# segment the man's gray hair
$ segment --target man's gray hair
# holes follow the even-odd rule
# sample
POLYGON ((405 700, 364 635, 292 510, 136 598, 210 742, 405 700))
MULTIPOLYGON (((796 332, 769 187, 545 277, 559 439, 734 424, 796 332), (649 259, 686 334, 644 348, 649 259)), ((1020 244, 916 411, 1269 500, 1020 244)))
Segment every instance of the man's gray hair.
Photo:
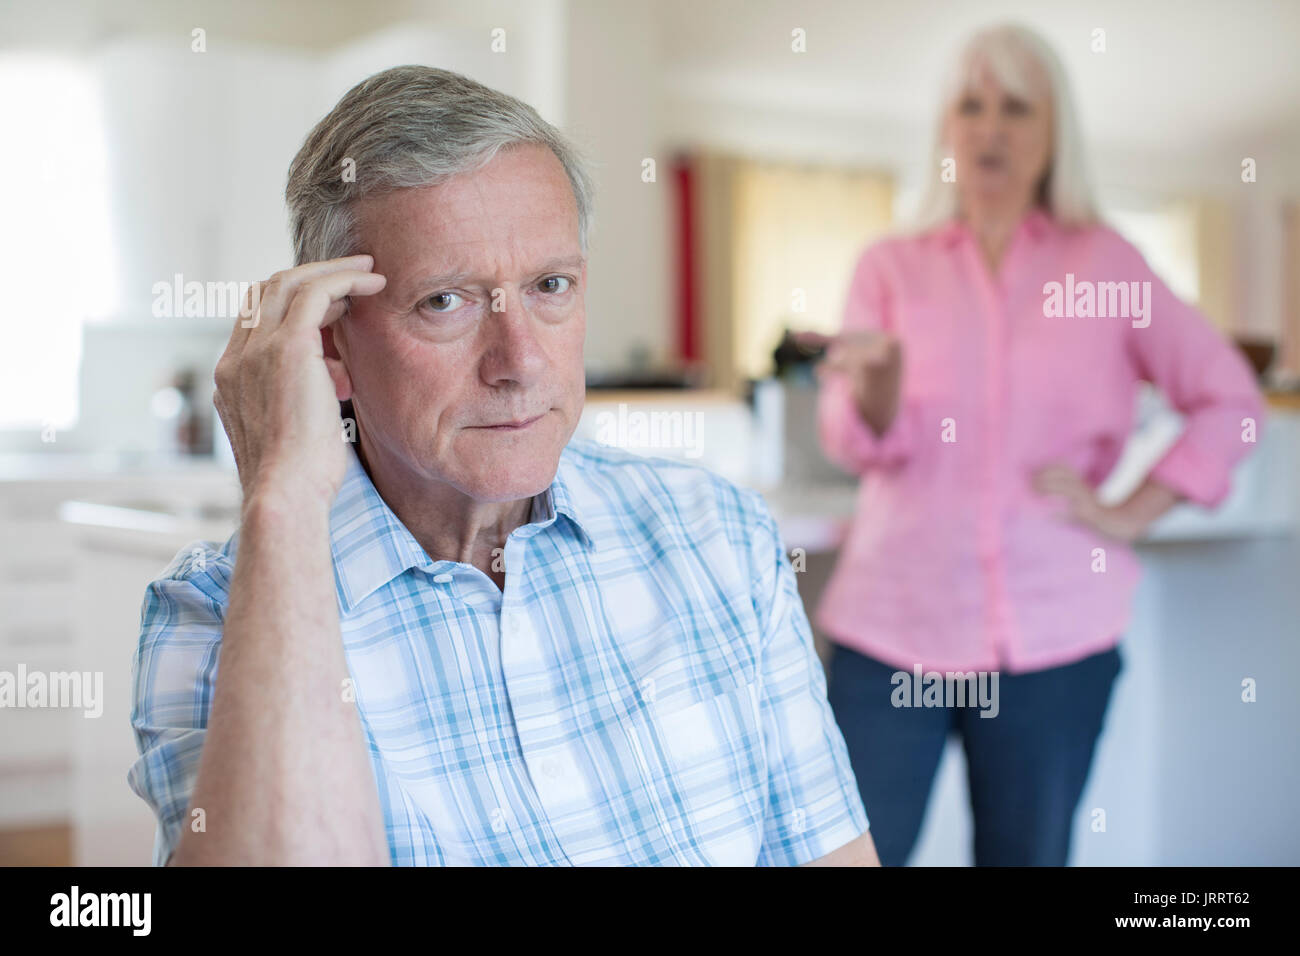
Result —
POLYGON ((296 265, 359 253, 355 224, 355 203, 364 197, 397 189, 437 185, 454 176, 482 168, 502 149, 522 143, 548 146, 561 163, 569 179, 577 205, 580 247, 586 252, 594 188, 582 156, 572 144, 528 104, 452 71, 410 64, 383 71, 354 86, 312 130, 291 164, 286 188, 296 265))

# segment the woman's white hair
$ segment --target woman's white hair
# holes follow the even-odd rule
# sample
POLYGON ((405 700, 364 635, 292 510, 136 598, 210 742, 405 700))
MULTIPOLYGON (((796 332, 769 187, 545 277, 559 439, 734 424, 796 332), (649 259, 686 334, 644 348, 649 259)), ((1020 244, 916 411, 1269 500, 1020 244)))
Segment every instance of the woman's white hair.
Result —
POLYGON ((1040 96, 1042 79, 1046 79, 1053 117, 1053 143, 1051 159, 1037 198, 1051 216, 1063 225, 1084 225, 1098 222, 1099 216, 1088 174, 1082 141, 1066 74, 1054 50, 1036 33, 1020 25, 1006 24, 981 30, 965 42, 945 82, 926 187, 913 224, 919 231, 935 227, 959 215, 959 203, 956 183, 943 182, 939 174, 944 159, 951 155, 944 141, 944 120, 950 106, 976 78, 980 69, 987 68, 1001 86, 1014 95, 1031 99, 1040 96))

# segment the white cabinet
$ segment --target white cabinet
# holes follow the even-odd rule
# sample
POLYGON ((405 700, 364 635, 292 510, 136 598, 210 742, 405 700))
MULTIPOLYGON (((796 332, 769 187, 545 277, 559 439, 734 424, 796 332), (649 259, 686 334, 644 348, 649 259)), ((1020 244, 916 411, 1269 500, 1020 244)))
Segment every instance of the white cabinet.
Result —
POLYGON ((90 467, 57 479, 0 475, 0 671, 87 674, 98 694, 93 713, 80 706, 0 707, 0 828, 13 829, 71 822, 74 830, 74 863, 81 865, 149 865, 154 825, 151 810, 127 786, 126 773, 137 752, 129 718, 132 706, 131 669, 145 588, 181 548, 198 539, 223 541, 236 526, 239 487, 233 473, 210 464, 179 462, 145 471, 97 473, 90 467))
POLYGON ((71 816, 74 828, 73 861, 78 865, 150 865, 156 823, 151 809, 128 786, 126 773, 138 754, 130 720, 133 703, 132 665, 138 641, 141 608, 147 584, 159 575, 176 554, 197 540, 224 541, 237 524, 238 492, 233 474, 216 473, 151 479, 126 489, 101 490, 91 503, 107 505, 98 524, 95 509, 64 509, 64 517, 77 517, 82 523, 75 525, 76 659, 77 669, 103 674, 103 712, 99 718, 74 720, 72 742, 71 816), (140 520, 132 527, 130 514, 111 510, 121 504, 133 505, 140 520))
MULTIPOLYGON (((75 653, 75 625, 71 596, 74 579, 72 533, 57 520, 58 500, 80 486, 64 482, 41 484, 24 482, 0 485, 0 655, 0 669, 17 681, 20 674, 37 671, 47 673, 70 669, 75 653)), ((61 822, 70 815, 72 712, 55 708, 26 706, 26 686, 16 687, 18 706, 0 708, 0 828, 25 827, 61 822)))

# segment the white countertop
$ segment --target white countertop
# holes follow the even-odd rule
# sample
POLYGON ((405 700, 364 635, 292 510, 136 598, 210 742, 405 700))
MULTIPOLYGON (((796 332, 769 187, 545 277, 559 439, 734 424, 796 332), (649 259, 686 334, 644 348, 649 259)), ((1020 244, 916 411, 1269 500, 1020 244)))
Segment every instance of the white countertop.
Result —
POLYGON ((223 466, 212 456, 184 456, 139 454, 127 454, 116 452, 66 452, 52 450, 48 452, 0 453, 0 482, 93 481, 97 480, 162 476, 186 476, 235 477, 234 471, 223 466))

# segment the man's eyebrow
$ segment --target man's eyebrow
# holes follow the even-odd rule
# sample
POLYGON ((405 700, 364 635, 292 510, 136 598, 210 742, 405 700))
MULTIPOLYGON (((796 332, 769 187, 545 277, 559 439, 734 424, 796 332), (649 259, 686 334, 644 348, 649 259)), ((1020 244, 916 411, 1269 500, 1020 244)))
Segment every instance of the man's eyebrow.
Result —
POLYGON ((584 255, 576 255, 551 259, 543 263, 536 271, 539 273, 547 272, 562 268, 569 268, 578 269, 585 263, 586 259, 584 255))
MULTIPOLYGON (((411 287, 420 289, 460 284, 467 280, 476 278, 476 274, 473 270, 461 269, 429 276, 411 283, 411 287)), ((577 255, 551 258, 528 270, 530 275, 539 275, 559 269, 566 268, 578 269, 586 262, 585 256, 577 255)))

